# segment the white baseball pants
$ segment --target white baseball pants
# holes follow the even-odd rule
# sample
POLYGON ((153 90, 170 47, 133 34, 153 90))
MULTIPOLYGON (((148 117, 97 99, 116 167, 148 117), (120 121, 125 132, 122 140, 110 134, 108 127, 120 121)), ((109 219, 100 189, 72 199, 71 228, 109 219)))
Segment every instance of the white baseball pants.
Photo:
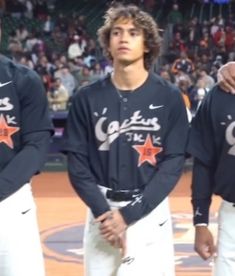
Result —
MULTIPOLYGON (((98 225, 94 223, 94 218, 89 210, 84 236, 85 264, 85 276, 141 276, 145 275, 152 276, 175 276, 174 261, 173 239, 171 218, 167 198, 161 204, 145 217, 127 228, 126 244, 127 248, 126 256, 122 259, 119 249, 113 247, 102 238, 99 233, 98 225)), ((110 206, 113 208, 119 208, 127 204, 129 202, 114 202, 109 200, 110 206)))
POLYGON ((6 199, 0 202, 0 276, 45 276, 44 268, 44 264, 36 215, 36 208, 32 194, 30 184, 25 184, 22 188, 6 199))
POLYGON ((235 209, 234 204, 223 200, 221 204, 219 212, 218 231, 217 252, 217 256, 215 259, 215 264, 213 274, 215 276, 231 276, 235 275, 235 209))

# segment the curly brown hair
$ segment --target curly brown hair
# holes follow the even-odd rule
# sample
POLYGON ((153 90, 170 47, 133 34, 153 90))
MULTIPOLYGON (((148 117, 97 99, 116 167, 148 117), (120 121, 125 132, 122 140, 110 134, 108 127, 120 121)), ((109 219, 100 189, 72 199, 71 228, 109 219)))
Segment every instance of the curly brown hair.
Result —
POLYGON ((144 36, 144 41, 146 49, 148 49, 148 52, 144 54, 144 65, 147 70, 149 70, 155 61, 158 56, 160 51, 161 39, 158 26, 154 19, 146 12, 145 12, 138 7, 134 5, 129 5, 125 6, 121 4, 116 5, 118 6, 113 6, 109 8, 106 12, 104 16, 104 25, 98 29, 97 33, 99 42, 103 50, 104 55, 108 58, 112 60, 112 56, 110 55, 109 48, 110 36, 111 30, 115 22, 119 19, 126 19, 131 20, 136 27, 143 30, 144 36))

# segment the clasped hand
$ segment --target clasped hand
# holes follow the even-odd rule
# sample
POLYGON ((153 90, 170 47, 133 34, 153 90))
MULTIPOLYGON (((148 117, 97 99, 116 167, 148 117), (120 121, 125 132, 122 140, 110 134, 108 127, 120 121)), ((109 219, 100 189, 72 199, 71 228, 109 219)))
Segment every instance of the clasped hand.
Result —
POLYGON ((125 253, 125 232, 127 228, 127 225, 119 211, 120 210, 114 210, 112 211, 108 211, 97 218, 96 218, 95 222, 100 223, 99 229, 101 234, 105 240, 115 247, 121 248, 122 254, 123 256, 125 253))

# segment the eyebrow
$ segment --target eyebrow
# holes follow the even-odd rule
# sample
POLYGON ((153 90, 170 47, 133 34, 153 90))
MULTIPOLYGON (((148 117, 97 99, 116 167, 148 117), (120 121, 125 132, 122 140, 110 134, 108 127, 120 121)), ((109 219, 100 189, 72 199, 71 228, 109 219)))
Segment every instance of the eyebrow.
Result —
MULTIPOLYGON (((141 29, 136 27, 132 27, 126 30, 131 31, 137 31, 141 32, 141 29)), ((120 31, 124 30, 124 28, 117 26, 116 26, 112 28, 111 31, 116 30, 120 31)))

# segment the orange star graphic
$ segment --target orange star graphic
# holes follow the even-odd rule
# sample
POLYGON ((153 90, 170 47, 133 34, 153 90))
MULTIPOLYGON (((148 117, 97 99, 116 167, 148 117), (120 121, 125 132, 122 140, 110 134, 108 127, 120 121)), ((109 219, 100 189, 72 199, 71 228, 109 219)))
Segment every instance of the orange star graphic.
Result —
POLYGON ((149 134, 148 134, 144 144, 142 145, 137 145, 131 146, 139 153, 138 166, 138 167, 142 165, 144 162, 148 162, 150 164, 154 166, 157 163, 155 155, 156 155, 163 150, 162 149, 161 147, 155 147, 153 146, 151 138, 149 134))
POLYGON ((3 115, 1 115, 0 118, 0 143, 4 143, 11 148, 13 148, 13 142, 11 136, 19 130, 19 127, 12 127, 8 125, 3 115))

